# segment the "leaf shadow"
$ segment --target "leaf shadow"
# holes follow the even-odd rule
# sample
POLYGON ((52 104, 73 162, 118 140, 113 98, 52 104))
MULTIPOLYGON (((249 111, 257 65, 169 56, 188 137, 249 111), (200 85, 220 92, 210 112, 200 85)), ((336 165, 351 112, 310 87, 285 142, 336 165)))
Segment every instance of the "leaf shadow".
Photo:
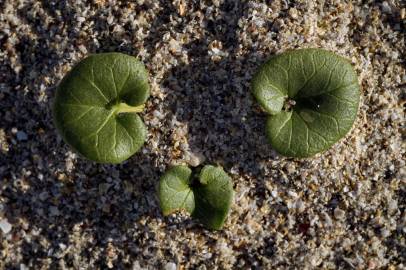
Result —
MULTIPOLYGON (((39 90, 43 89, 46 96, 53 96, 56 86, 44 87, 46 77, 52 76, 63 63, 71 61, 66 52, 70 50, 62 45, 57 48, 50 46, 58 43, 57 33, 63 32, 64 24, 45 26, 42 17, 31 13, 31 4, 20 5, 17 13, 19 18, 32 29, 33 35, 22 34, 15 49, 21 69, 17 71, 13 70, 14 63, 7 62, 0 68, 2 81, 7 82, 1 89, 2 95, 0 117, 3 122, 1 128, 7 130, 17 129, 26 133, 27 139, 18 141, 7 134, 11 147, 7 153, 0 153, 0 211, 14 227, 9 236, 13 241, 21 246, 21 257, 7 264, 6 269, 19 268, 22 263, 31 268, 36 268, 49 260, 51 269, 61 268, 59 259, 63 258, 66 266, 77 267, 77 258, 65 250, 78 230, 94 241, 83 243, 83 260, 95 259, 105 269, 105 256, 110 242, 119 247, 132 245, 130 233, 137 233, 133 225, 144 226, 145 235, 139 239, 152 239, 147 226, 138 224, 141 218, 160 218, 160 213, 155 194, 155 185, 159 176, 154 155, 139 153, 120 165, 106 165, 90 162, 80 157, 74 162, 69 148, 61 139, 53 125, 51 108, 52 98, 39 100, 39 90), (105 252, 98 257, 92 259, 92 254, 84 254, 97 246, 105 252), (35 85, 30 85, 34 79, 35 85)), ((48 17, 62 16, 69 27, 74 28, 77 12, 71 8, 67 1, 41 1, 42 8, 48 17)), ((100 38, 99 47, 89 42, 90 52, 119 51, 134 54, 135 49, 129 45, 123 46, 118 36, 100 38)), ((79 33, 73 30, 68 34, 76 48, 79 33)), ((116 267, 123 269, 132 266, 122 263, 116 267)), ((140 242, 137 250, 142 249, 144 242, 140 242)), ((131 254, 135 257, 139 255, 138 251, 131 254)), ((94 27, 104 27, 99 24, 94 27)))
MULTIPOLYGON (((267 143, 264 132, 265 128, 266 116, 255 103, 250 92, 250 82, 253 74, 259 65, 269 56, 253 50, 241 52, 238 47, 238 20, 242 17, 246 7, 244 3, 225 1, 221 8, 227 16, 204 22, 206 26, 203 36, 183 45, 182 49, 188 55, 188 61, 178 64, 166 72, 162 81, 162 87, 167 95, 164 102, 166 110, 171 112, 172 118, 187 124, 187 136, 190 152, 202 154, 205 158, 204 164, 218 164, 224 167, 227 172, 241 175, 243 179, 256 178, 255 188, 249 191, 257 198, 258 207, 265 203, 263 193, 269 192, 265 185, 268 177, 262 165, 266 161, 281 158, 267 143), (219 58, 212 54, 211 46, 221 43, 221 54, 219 58), (238 13, 235 20, 226 19, 230 12, 238 13)), ((201 228, 197 227, 188 219, 182 223, 176 224, 178 228, 190 230, 196 233, 202 233, 201 228)), ((274 252, 270 246, 259 247, 264 249, 265 256, 272 257, 274 252)), ((250 265, 258 262, 258 258, 240 256, 250 265)), ((244 223, 244 215, 240 215, 238 222, 244 223)), ((165 218, 168 224, 172 223, 172 217, 165 218)), ((283 205, 277 205, 278 209, 288 209, 283 205)), ((249 253, 246 249, 241 253, 249 253)), ((275 184, 285 184, 280 181, 275 184)), ((272 28, 272 23, 267 26, 272 28)))
POLYGON ((217 19, 210 19, 205 22, 205 29, 204 36, 183 45, 183 50, 188 56, 188 63, 183 62, 168 70, 163 77, 162 86, 166 92, 165 106, 178 121, 188 124, 188 142, 191 152, 202 154, 206 159, 205 163, 219 164, 229 171, 233 169, 243 174, 261 176, 261 170, 260 163, 265 159, 274 159, 279 157, 271 148, 265 139, 264 128, 266 116, 255 103, 250 92, 250 83, 252 76, 259 64, 265 61, 268 56, 256 51, 242 52, 238 50, 239 41, 237 37, 239 17, 243 16, 246 4, 226 0, 220 7, 225 13, 217 19), (217 58, 211 47, 216 46, 219 42, 221 49, 220 57, 217 58), (230 12, 235 16, 230 16, 230 12))
MULTIPOLYGON (((155 194, 155 183, 154 179, 158 179, 158 173, 151 158, 139 153, 124 164, 118 165, 106 165, 96 164, 80 158, 75 165, 75 169, 67 174, 63 173, 57 168, 46 169, 54 176, 47 176, 40 180, 36 177, 24 176, 12 173, 3 175, 4 180, 10 179, 10 183, 2 192, 2 196, 6 198, 5 209, 5 217, 13 224, 29 224, 31 230, 36 231, 41 237, 30 239, 19 239, 18 234, 13 235, 19 240, 23 241, 22 262, 28 265, 35 265, 45 258, 63 256, 63 246, 68 246, 75 231, 81 230, 84 235, 91 235, 93 241, 85 244, 91 247, 97 246, 106 247, 110 241, 117 246, 128 245, 131 240, 121 238, 134 230, 134 225, 143 217, 159 217, 160 213, 155 194), (46 235, 50 246, 44 246, 40 241, 46 235), (81 171, 87 172, 81 175, 81 171), (121 175, 125 175, 124 179, 121 175)), ((73 263, 73 258, 64 258, 67 263, 73 263)), ((56 154, 53 158, 62 159, 56 154)), ((103 263, 104 257, 98 258, 103 263)))

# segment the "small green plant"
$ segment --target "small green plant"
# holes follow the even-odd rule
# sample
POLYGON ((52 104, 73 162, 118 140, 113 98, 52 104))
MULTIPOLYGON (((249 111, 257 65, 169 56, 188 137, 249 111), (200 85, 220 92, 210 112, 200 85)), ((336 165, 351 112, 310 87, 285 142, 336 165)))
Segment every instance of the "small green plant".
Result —
POLYGON ((202 168, 200 172, 192 173, 192 170, 186 166, 176 166, 169 169, 161 178, 159 185, 159 192, 160 206, 165 216, 180 210, 185 210, 207 227, 211 229, 221 229, 228 214, 233 198, 233 190, 231 178, 224 171, 221 167, 216 167, 208 165, 202 168))
POLYGON ((119 53, 104 53, 89 56, 76 65, 63 79, 57 89, 54 105, 54 121, 58 130, 66 142, 79 153, 91 160, 103 163, 119 163, 128 158, 140 149, 146 139, 146 128, 138 113, 142 111, 149 95, 148 74, 142 63, 134 57, 119 53))
POLYGON ((331 52, 320 49, 302 49, 284 53, 271 58, 259 68, 252 81, 253 94, 261 106, 269 115, 266 126, 266 133, 269 141, 275 150, 286 156, 295 157, 308 157, 328 149, 348 132, 352 126, 357 114, 360 94, 357 76, 349 61, 331 52))

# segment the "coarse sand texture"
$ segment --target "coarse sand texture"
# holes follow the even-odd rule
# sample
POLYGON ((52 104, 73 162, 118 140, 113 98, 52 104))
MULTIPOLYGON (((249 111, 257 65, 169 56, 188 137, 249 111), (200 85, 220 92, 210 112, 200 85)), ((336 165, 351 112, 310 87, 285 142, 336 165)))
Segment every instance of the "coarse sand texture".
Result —
POLYGON ((69 1, 51 0, 0 0, 0 269, 159 269, 172 270, 201 269, 405 269, 406 188, 405 139, 404 133, 406 78, 405 2, 400 0, 370 1, 319 1, 147 0, 126 1, 110 0, 69 1), (253 95, 251 84, 254 74, 270 57, 294 50, 320 48, 346 59, 354 70, 359 88, 359 105, 352 125, 346 125, 341 139, 320 153, 309 146, 310 156, 305 158, 284 157, 270 142, 266 132, 267 114, 253 95), (64 141, 54 126, 53 109, 58 85, 77 63, 91 55, 118 52, 138 59, 148 73, 149 97, 141 102, 145 107, 136 114, 146 128, 142 143, 121 157, 126 161, 114 164, 97 163, 84 158, 64 141), (222 167, 230 179, 234 193, 230 210, 220 230, 208 230, 195 218, 184 212, 164 216, 159 206, 157 191, 160 177, 174 165, 222 167))

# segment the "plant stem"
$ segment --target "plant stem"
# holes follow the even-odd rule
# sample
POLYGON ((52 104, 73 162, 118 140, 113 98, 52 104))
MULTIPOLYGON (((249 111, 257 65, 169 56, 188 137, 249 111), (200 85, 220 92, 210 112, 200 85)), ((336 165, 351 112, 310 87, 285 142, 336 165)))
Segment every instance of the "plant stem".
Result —
POLYGON ((129 106, 128 104, 124 103, 119 103, 114 106, 114 110, 118 113, 138 113, 142 112, 145 106, 144 104, 137 106, 129 106))

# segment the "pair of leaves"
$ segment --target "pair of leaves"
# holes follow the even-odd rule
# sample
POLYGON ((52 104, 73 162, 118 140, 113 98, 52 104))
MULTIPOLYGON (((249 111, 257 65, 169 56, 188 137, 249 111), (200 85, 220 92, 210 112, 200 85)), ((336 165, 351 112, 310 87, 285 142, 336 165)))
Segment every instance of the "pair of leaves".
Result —
POLYGON ((221 167, 216 167, 209 165, 204 166, 196 178, 192 174, 192 170, 186 166, 176 166, 169 169, 161 178, 159 185, 159 192, 160 206, 165 216, 180 210, 185 210, 200 221, 207 227, 211 229, 221 229, 229 211, 233 198, 233 189, 231 179, 224 171, 221 167))
POLYGON ((86 158, 97 162, 108 163, 119 163, 128 158, 138 151, 145 141, 146 137, 146 128, 138 113, 142 111, 143 105, 149 96, 148 74, 142 63, 134 57, 119 53, 104 53, 89 56, 76 65, 64 78, 57 89, 54 105, 54 120, 57 128, 65 141, 86 158))
MULTIPOLYGON (((269 115, 266 127, 266 134, 273 147, 283 155, 297 157, 307 157, 326 150, 347 133, 351 128, 357 113, 360 94, 357 77, 350 63, 345 59, 325 50, 317 49, 303 49, 289 52, 273 57, 260 68, 254 77, 252 85, 254 96, 269 115), (282 110, 287 99, 294 99, 296 104, 291 110, 282 110)), ((146 129, 141 119, 136 113, 142 111, 143 105, 149 95, 148 75, 143 65, 133 57, 118 53, 106 53, 91 56, 78 63, 62 81, 57 90, 54 106, 54 117, 56 126, 66 142, 88 159, 105 163, 118 163, 130 157, 143 145, 146 137, 146 129)))
POLYGON ((301 49, 274 56, 261 66, 253 78, 252 85, 253 94, 264 110, 271 115, 267 119, 266 130, 267 137, 274 149, 285 156, 298 157, 308 157, 328 149, 348 132, 352 126, 357 114, 360 94, 357 76, 351 64, 345 59, 331 52, 320 49, 301 49), (284 108, 287 102, 296 103, 290 110, 284 108))

